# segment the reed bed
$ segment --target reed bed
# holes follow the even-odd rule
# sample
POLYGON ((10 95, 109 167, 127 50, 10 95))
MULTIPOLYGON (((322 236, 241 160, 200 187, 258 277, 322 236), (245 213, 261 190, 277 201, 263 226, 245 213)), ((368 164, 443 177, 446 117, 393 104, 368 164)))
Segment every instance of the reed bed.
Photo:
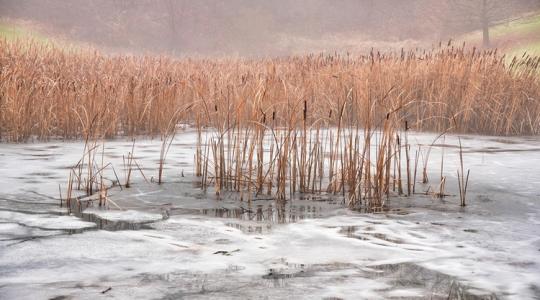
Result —
MULTIPOLYGON (((266 199, 288 200, 300 195, 320 195, 341 197, 351 208, 361 207, 373 210, 383 209, 391 196, 412 196, 414 190, 421 149, 417 149, 415 157, 411 157, 412 149, 408 141, 409 123, 401 112, 406 106, 402 103, 387 103, 387 114, 380 120, 374 117, 377 105, 388 102, 394 89, 390 89, 382 98, 367 103, 361 102, 350 89, 336 114, 337 126, 331 120, 332 110, 326 119, 319 117, 316 110, 312 110, 307 100, 287 102, 286 114, 281 116, 275 110, 267 114, 263 111, 257 112, 259 118, 245 119, 241 107, 231 107, 223 112, 217 107, 212 114, 224 114, 224 116, 208 117, 208 122, 213 122, 208 129, 197 125, 198 140, 195 153, 195 175, 199 178, 202 190, 211 188, 219 198, 227 192, 239 193, 241 200, 266 199), (416 166, 413 173, 412 165, 416 166)), ((438 193, 425 191, 441 198, 447 196, 444 192, 445 180, 442 175, 438 193)), ((459 180, 463 186, 461 202, 465 206, 466 177, 459 180)), ((428 155, 424 155, 422 164, 427 165, 428 155)))
POLYGON ((540 58, 527 56, 510 59, 491 51, 479 51, 450 45, 437 47, 428 51, 421 50, 381 53, 374 51, 366 55, 312 55, 267 59, 218 58, 212 59, 177 59, 161 56, 107 56, 91 50, 69 50, 27 41, 10 41, 0 40, 0 140, 14 142, 22 142, 35 137, 40 139, 59 138, 70 139, 83 138, 85 130, 98 114, 100 123, 91 125, 105 137, 145 135, 168 135, 171 120, 214 128, 236 125, 230 118, 234 115, 235 122, 270 124, 285 128, 302 126, 304 121, 292 122, 301 118, 303 104, 309 107, 309 116, 305 121, 307 128, 322 122, 336 127, 342 124, 365 126, 367 120, 382 123, 389 111, 399 107, 398 118, 407 120, 409 129, 441 132, 452 126, 454 118, 459 125, 453 129, 458 132, 500 135, 540 134, 540 82, 538 74, 540 58), (340 116, 342 110, 349 112, 345 119, 340 116))
MULTIPOLYGON (((30 41, 0 42, 0 140, 22 142, 34 137, 39 139, 58 138, 70 139, 83 138, 86 142, 83 157, 71 173, 66 198, 71 200, 72 189, 85 189, 88 196, 99 190, 101 206, 107 202, 107 183, 102 171, 110 166, 99 160, 99 146, 104 139, 117 136, 156 135, 162 139, 157 180, 161 185, 167 155, 179 124, 192 124, 199 134, 195 154, 195 174, 204 190, 211 189, 219 198, 226 192, 237 192, 242 200, 265 197, 284 201, 299 194, 323 194, 340 196, 352 207, 364 206, 373 209, 384 208, 387 199, 394 195, 410 196, 416 192, 418 165, 423 166, 421 182, 427 184, 427 164, 431 147, 414 149, 408 142, 408 131, 459 132, 499 135, 540 134, 540 100, 539 57, 524 56, 511 59, 498 55, 497 51, 481 51, 448 45, 432 49, 386 53, 372 52, 366 55, 312 55, 267 59, 215 58, 211 59, 177 59, 161 56, 109 56, 88 50, 67 50, 30 41)), ((460 149, 460 167, 457 171, 461 206, 465 206, 469 172, 465 172, 460 149)), ((445 197, 444 156, 443 152, 439 185, 426 191, 438 197, 445 197)), ((124 163, 127 167, 125 187, 129 187, 132 172, 137 165, 131 150, 124 163)), ((116 171, 113 183, 120 184, 116 171)))

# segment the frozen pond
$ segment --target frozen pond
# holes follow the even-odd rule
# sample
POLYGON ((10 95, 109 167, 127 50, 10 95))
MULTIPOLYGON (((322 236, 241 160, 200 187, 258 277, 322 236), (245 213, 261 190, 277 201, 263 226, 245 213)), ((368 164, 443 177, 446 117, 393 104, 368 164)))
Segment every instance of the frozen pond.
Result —
MULTIPOLYGON (((128 189, 112 188, 108 194, 115 204, 106 209, 99 208, 95 203, 81 214, 69 215, 59 207, 59 184, 65 190, 70 167, 80 159, 84 145, 76 142, 0 144, 0 299, 98 299, 103 298, 188 299, 285 298, 310 299, 540 299, 540 138, 505 138, 462 136, 465 166, 471 174, 467 208, 460 208, 456 179, 458 160, 457 137, 449 136, 438 142, 431 154, 431 178, 437 179, 442 148, 445 153, 444 171, 448 178, 448 193, 455 195, 442 200, 426 195, 390 199, 389 212, 369 214, 348 210, 339 200, 322 196, 295 199, 284 204, 263 198, 240 202, 238 195, 225 194, 218 201, 211 191, 205 193, 194 184, 193 171, 195 133, 188 131, 176 136, 166 161, 165 184, 146 183, 138 171, 133 173, 133 186, 128 189)), ((148 180, 157 176, 160 140, 136 140, 135 156, 148 180)), ((122 181, 122 159, 131 149, 132 141, 120 139, 105 142, 104 161, 112 163, 122 181)), ((409 137, 409 143, 429 145, 435 137, 430 134, 414 134, 409 137)), ((417 189, 424 192, 429 186, 418 184, 417 189)))

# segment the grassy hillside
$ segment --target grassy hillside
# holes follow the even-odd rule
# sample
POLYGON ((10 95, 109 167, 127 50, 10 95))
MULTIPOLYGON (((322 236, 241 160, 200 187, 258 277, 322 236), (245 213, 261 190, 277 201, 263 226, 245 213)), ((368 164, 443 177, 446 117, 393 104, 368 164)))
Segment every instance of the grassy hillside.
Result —
MULTIPOLYGON (((522 18, 492 27, 490 32, 491 36, 491 41, 493 46, 512 56, 520 56, 525 53, 536 55, 540 55, 540 12, 526 16, 522 18)), ((461 39, 470 44, 481 45, 482 41, 482 35, 481 31, 475 31, 475 32, 468 34, 461 39)))
POLYGON ((26 39, 30 38, 36 41, 44 42, 50 42, 50 39, 41 33, 36 30, 31 28, 31 26, 19 24, 15 22, 0 20, 0 37, 7 40, 26 39))
POLYGON ((0 41, 4 41, 16 43, 20 43, 22 45, 28 45, 28 41, 31 41, 33 45, 53 46, 68 51, 76 51, 89 48, 93 49, 92 45, 79 41, 73 41, 51 30, 47 30, 29 21, 21 20, 0 19, 0 41))

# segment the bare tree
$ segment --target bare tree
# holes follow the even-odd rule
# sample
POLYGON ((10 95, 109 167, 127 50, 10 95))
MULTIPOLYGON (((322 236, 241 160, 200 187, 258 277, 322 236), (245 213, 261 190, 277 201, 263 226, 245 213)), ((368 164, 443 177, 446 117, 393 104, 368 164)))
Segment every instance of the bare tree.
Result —
POLYGON ((483 46, 487 48, 491 47, 490 27, 500 23, 509 18, 516 12, 516 2, 505 0, 449 0, 450 15, 455 21, 459 22, 463 25, 473 28, 477 28, 482 30, 482 34, 483 46))

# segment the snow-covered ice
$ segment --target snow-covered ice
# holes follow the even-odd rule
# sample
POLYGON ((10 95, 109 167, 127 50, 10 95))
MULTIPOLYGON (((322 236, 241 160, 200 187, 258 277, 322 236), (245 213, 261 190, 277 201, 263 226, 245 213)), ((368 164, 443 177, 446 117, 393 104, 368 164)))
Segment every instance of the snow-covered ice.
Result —
MULTIPOLYGON (((385 213, 364 214, 346 209, 337 201, 295 199, 282 206, 268 200, 241 202, 232 195, 217 201, 211 193, 205 194, 191 183, 195 134, 189 131, 176 137, 167 160, 165 174, 167 183, 160 186, 146 182, 135 172, 133 188, 126 189, 113 188, 108 195, 122 210, 112 206, 107 210, 93 206, 80 215, 69 215, 59 207, 58 185, 65 186, 69 167, 79 160, 83 147, 82 143, 62 142, 26 144, 2 144, 0 159, 0 299, 48 299, 56 297, 83 299, 117 298, 176 299, 296 298, 301 299, 326 298, 359 299, 456 299, 476 296, 482 299, 540 299, 540 151, 540 140, 536 138, 503 138, 462 136, 465 165, 471 172, 468 207, 460 209, 456 195, 440 200, 425 196, 392 199, 389 205, 395 209, 385 213), (114 226, 110 224, 138 224, 142 226, 114 226)), ((444 171, 448 178, 449 193, 456 194, 455 174, 458 166, 457 137, 448 135, 431 153, 432 178, 436 178, 440 163, 441 149, 445 149, 444 171)), ((160 141, 142 139, 136 142, 135 154, 147 177, 156 176, 160 141)), ((130 152, 132 141, 114 140, 105 143, 104 159, 113 164, 122 177, 122 156, 130 152)), ((432 134, 411 134, 409 142, 430 145, 434 138, 432 134)))

